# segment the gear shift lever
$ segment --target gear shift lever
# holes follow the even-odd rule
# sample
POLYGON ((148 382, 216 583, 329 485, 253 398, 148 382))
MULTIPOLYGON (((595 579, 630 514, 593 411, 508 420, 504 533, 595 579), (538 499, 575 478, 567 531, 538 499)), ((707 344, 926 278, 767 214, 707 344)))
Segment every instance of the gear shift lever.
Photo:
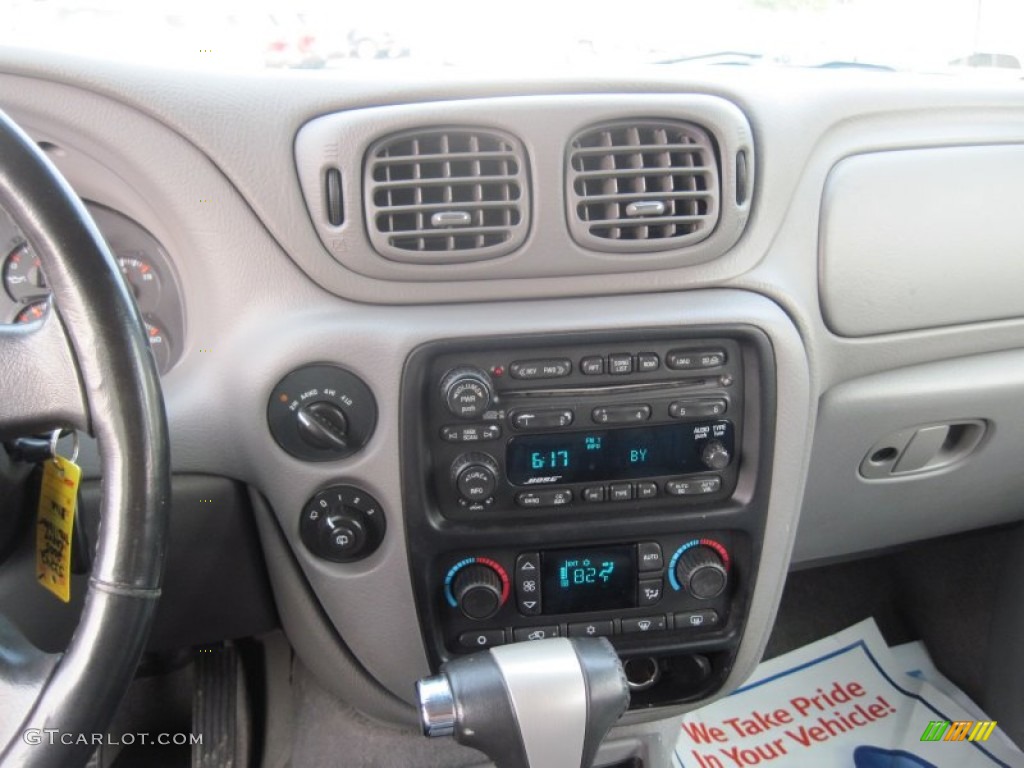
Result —
POLYGON ((483 751, 499 768, 591 768, 601 741, 629 704, 629 692, 621 664, 610 643, 605 638, 551 639, 502 646, 447 662, 439 675, 418 681, 417 688, 424 734, 435 737, 453 735, 459 743, 483 751))

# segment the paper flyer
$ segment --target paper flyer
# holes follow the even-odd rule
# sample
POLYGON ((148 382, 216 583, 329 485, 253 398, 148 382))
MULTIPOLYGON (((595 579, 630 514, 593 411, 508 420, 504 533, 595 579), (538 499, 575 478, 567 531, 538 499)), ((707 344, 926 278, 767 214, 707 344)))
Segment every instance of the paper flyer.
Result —
POLYGON ((937 672, 919 643, 890 650, 871 618, 843 631, 760 665, 749 681, 731 695, 684 716, 674 754, 676 768, 744 768, 749 765, 788 768, 799 766, 842 766, 852 768, 923 768, 987 766, 1024 766, 1024 754, 970 700, 937 672))

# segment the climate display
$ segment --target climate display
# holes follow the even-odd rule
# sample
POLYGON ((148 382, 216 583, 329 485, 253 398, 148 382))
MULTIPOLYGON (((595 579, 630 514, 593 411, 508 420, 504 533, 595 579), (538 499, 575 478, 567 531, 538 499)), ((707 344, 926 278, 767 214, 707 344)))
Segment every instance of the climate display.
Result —
POLYGON ((542 554, 542 590, 545 613, 567 613, 616 609, 636 606, 636 573, 635 546, 616 546, 593 549, 574 549, 547 551, 542 554))
POLYGON ((510 482, 517 485, 534 485, 541 482, 560 483, 591 482, 661 476, 703 471, 707 469, 700 457, 701 447, 710 439, 720 440, 731 453, 732 447, 732 425, 726 421, 718 421, 634 428, 522 436, 509 440, 506 456, 506 470, 510 482))

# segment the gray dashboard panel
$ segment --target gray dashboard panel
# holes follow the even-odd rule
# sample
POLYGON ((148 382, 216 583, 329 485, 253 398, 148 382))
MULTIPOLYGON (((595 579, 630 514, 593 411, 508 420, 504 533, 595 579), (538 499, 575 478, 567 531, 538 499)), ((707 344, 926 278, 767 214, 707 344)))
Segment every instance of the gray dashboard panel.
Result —
POLYGON ((965 146, 879 152, 845 158, 834 167, 826 184, 822 210, 820 255, 822 304, 828 327, 843 336, 860 336, 1023 316, 1024 296, 1018 288, 1024 275, 1020 254, 1024 247, 1024 221, 1019 214, 1024 191, 1024 145, 1011 145, 965 146))
POLYGON ((794 552, 795 562, 845 555, 917 540, 925 533, 935 536, 1024 519, 1024 477, 1020 472, 1020 458, 1024 453, 1024 423, 1021 419, 1021 399, 1024 388, 1024 352, 1010 351, 910 367, 854 380, 833 388, 821 400, 801 528, 794 552), (858 470, 864 457, 877 447, 877 442, 904 426, 979 419, 988 425, 982 443, 963 460, 935 471, 876 480, 864 479, 858 470))

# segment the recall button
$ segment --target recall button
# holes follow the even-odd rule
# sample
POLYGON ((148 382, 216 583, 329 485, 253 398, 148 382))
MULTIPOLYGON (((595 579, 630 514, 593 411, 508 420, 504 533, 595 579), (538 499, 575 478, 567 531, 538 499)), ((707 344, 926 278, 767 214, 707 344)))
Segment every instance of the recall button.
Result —
POLYGON ((568 376, 572 370, 572 362, 567 359, 545 359, 541 360, 517 361, 510 364, 509 369, 510 375, 515 379, 548 379, 568 376))
POLYGON ((556 624, 549 626, 532 627, 514 628, 514 641, 528 641, 541 640, 559 636, 559 628, 556 624))
POLYGON ((638 605, 641 607, 648 607, 657 604, 662 599, 663 583, 662 579, 652 579, 650 580, 641 580, 639 583, 639 596, 638 605))
POLYGON ((488 648, 504 644, 505 642, 505 632, 501 629, 488 629, 486 630, 478 630, 470 632, 465 632, 458 636, 458 644, 463 650, 472 651, 488 648))

